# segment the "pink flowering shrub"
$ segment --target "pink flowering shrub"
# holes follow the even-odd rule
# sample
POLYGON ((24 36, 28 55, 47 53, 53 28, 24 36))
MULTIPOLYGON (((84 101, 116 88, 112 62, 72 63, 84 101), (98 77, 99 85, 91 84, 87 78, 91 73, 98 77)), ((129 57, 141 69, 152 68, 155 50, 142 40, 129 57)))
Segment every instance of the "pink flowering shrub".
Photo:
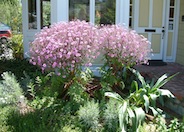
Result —
POLYGON ((107 84, 104 86, 108 86, 113 89, 112 90, 116 92, 123 97, 124 95, 124 91, 123 91, 125 87, 127 88, 131 87, 132 80, 134 80, 135 79, 133 74, 129 71, 129 67, 133 67, 135 64, 146 63, 147 63, 148 59, 148 56, 150 52, 150 44, 148 40, 144 37, 139 35, 134 31, 117 25, 112 25, 110 26, 104 26, 104 27, 100 29, 101 34, 100 36, 103 41, 103 45, 102 49, 106 62, 104 65, 105 68, 102 68, 102 81, 106 83, 103 84, 107 84))
POLYGON ((149 54, 151 50, 150 49, 150 43, 146 38, 142 36, 137 34, 135 31, 131 30, 128 29, 121 26, 116 25, 112 25, 110 26, 106 26, 101 29, 101 37, 104 38, 103 49, 106 60, 107 58, 107 63, 109 63, 109 66, 112 66, 114 62, 115 66, 121 65, 119 66, 123 65, 122 64, 126 66, 132 66, 136 64, 145 63, 147 63, 149 54))
MULTIPOLYGON (((99 51, 98 33, 97 28, 89 23, 82 21, 76 20, 78 21, 64 22, 58 23, 53 25, 49 28, 44 28, 41 32, 36 35, 36 39, 32 42, 30 50, 30 57, 31 55, 30 61, 33 65, 37 65, 42 68, 43 72, 45 70, 53 70, 57 69, 57 71, 61 71, 64 78, 65 77, 70 74, 75 74, 76 71, 83 65, 91 65, 91 61, 99 55, 98 49, 99 51)), ((62 74, 58 72, 57 72, 58 75, 62 74)))

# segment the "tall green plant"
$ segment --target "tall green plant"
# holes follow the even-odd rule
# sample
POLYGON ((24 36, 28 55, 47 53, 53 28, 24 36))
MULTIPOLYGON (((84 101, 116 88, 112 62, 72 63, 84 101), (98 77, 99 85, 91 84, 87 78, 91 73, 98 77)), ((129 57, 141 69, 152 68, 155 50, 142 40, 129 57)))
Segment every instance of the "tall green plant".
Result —
POLYGON ((78 113, 78 117, 81 122, 84 126, 84 131, 90 131, 88 130, 97 131, 99 128, 99 124, 98 126, 99 122, 100 114, 99 108, 99 104, 94 102, 95 101, 88 101, 85 105, 80 107, 79 111, 76 113, 78 113))
POLYGON ((144 121, 145 117, 145 113, 143 109, 141 108, 143 107, 137 107, 136 105, 132 105, 128 98, 127 99, 123 99, 119 94, 108 92, 106 92, 105 95, 106 96, 114 99, 119 102, 120 106, 119 104, 119 121, 120 127, 122 131, 122 132, 131 131, 138 132, 139 130, 139 128, 142 122, 144 121))
POLYGON ((10 42, 10 46, 12 49, 13 50, 13 54, 14 58, 19 59, 23 59, 23 35, 21 34, 14 34, 12 37, 12 38, 10 42))
POLYGON ((9 72, 4 72, 2 75, 3 80, 0 83, 0 104, 8 104, 17 103, 15 102, 19 101, 20 96, 23 95, 22 90, 14 75, 15 74, 13 74, 9 72))
POLYGON ((150 108, 154 115, 157 115, 159 111, 160 110, 156 108, 156 100, 159 99, 159 100, 162 105, 164 105, 164 102, 163 97, 166 96, 170 98, 174 98, 174 96, 169 90, 165 89, 161 89, 162 85, 163 86, 175 76, 179 73, 177 73, 173 75, 168 77, 165 73, 163 76, 162 76, 155 82, 154 83, 153 79, 151 83, 147 83, 142 75, 137 71, 133 69, 131 69, 131 70, 137 77, 141 84, 140 86, 139 86, 137 81, 133 81, 132 84, 132 90, 135 90, 135 92, 131 93, 129 97, 130 102, 134 103, 135 105, 143 108, 144 107, 147 114, 150 108))
POLYGON ((151 82, 150 84, 146 82, 143 76, 137 71, 133 69, 130 69, 136 76, 140 82, 141 84, 140 86, 137 81, 133 81, 132 84, 132 88, 134 91, 130 93, 130 95, 124 98, 118 94, 109 92, 105 93, 105 97, 106 96, 113 98, 119 102, 120 103, 119 110, 119 120, 120 126, 123 132, 124 131, 128 130, 138 131, 142 121, 144 120, 145 116, 145 114, 149 112, 150 109, 155 117, 156 116, 163 111, 156 107, 156 100, 159 99, 163 105, 164 101, 163 100, 163 96, 171 97, 174 98, 174 95, 168 90, 164 89, 160 89, 160 88, 175 76, 179 73, 173 75, 169 77, 166 75, 161 76, 156 82, 157 83, 151 82))

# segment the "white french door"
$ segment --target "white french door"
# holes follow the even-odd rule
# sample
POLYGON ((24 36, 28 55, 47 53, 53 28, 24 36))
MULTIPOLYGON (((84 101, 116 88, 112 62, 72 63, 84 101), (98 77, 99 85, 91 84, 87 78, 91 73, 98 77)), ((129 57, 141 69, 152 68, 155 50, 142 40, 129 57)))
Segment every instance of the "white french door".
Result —
POLYGON ((165 26, 166 6, 166 0, 135 0, 134 6, 135 10, 134 19, 134 30, 135 30, 140 34, 146 37, 151 43, 152 52, 151 59, 158 60, 163 60, 163 52, 164 44, 165 26))

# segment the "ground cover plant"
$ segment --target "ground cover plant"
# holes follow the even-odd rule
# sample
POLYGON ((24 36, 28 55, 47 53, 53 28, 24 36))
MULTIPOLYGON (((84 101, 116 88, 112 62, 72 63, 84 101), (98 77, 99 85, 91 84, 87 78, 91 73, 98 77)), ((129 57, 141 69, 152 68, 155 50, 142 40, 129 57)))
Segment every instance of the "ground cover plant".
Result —
MULTIPOLYGON (((157 105, 158 99, 163 103, 164 98, 160 98, 163 96, 174 97, 169 91, 163 90, 160 88, 174 76, 168 77, 164 75, 155 82, 147 82, 141 74, 132 68, 135 64, 147 63, 150 43, 145 38, 126 28, 114 25, 111 26, 97 27, 86 22, 78 21, 64 22, 53 25, 49 28, 44 28, 36 37, 31 46, 30 55, 31 68, 27 70, 24 76, 15 73, 6 72, 2 74, 2 79, 0 83, 0 91, 1 89, 0 100, 10 96, 14 97, 10 104, 2 102, 0 106, 1 111, 0 120, 1 131, 22 131, 26 132, 30 131, 67 132, 86 132, 84 131, 99 132, 133 131, 141 132, 154 130, 155 131, 163 131, 167 132, 178 131, 183 131, 184 123, 177 119, 167 122, 164 118, 164 113, 157 105), (91 66, 93 59, 97 57, 99 50, 103 53, 105 62, 101 70, 101 78, 95 78, 89 68, 82 70, 82 66, 91 66), (11 90, 10 93, 5 91, 11 90)), ((26 67, 29 65, 26 61, 26 67)))

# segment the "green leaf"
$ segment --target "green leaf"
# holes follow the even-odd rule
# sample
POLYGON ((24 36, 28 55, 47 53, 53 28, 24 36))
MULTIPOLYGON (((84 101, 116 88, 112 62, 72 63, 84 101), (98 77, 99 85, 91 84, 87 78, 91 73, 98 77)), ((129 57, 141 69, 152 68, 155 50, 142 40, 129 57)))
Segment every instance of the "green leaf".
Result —
POLYGON ((145 114, 144 110, 140 107, 140 108, 135 107, 134 109, 136 117, 136 125, 135 123, 136 127, 136 131, 138 131, 138 129, 141 123, 145 118, 145 114))
POLYGON ((148 96, 144 95, 143 96, 144 100, 144 104, 146 112, 147 113, 148 113, 149 107, 149 100, 148 96))
POLYGON ((157 110, 153 107, 150 106, 149 108, 151 109, 154 116, 158 115, 158 114, 157 110))
POLYGON ((141 83, 144 88, 146 85, 146 83, 143 76, 137 71, 134 69, 130 69, 138 78, 141 82, 141 83))
POLYGON ((135 115, 133 111, 129 106, 127 109, 128 114, 130 118, 135 118, 135 115))
POLYGON ((156 99, 159 97, 155 94, 150 94, 151 102, 151 103, 154 107, 156 104, 156 99))
POLYGON ((114 99, 122 103, 124 102, 124 99, 118 94, 110 92, 106 92, 105 95, 106 96, 114 99))
POLYGON ((134 91, 138 91, 139 89, 137 81, 133 81, 131 85, 131 92, 134 91))
POLYGON ((119 118, 120 128, 123 130, 121 131, 126 131, 126 123, 125 119, 127 114, 127 108, 128 104, 125 100, 121 106, 120 105, 119 114, 119 118))
POLYGON ((169 77, 168 78, 166 74, 165 74, 158 79, 156 83, 153 87, 154 88, 158 89, 164 85, 174 77, 180 73, 177 73, 173 75, 169 77))
POLYGON ((165 89, 159 89, 161 97, 162 96, 166 96, 170 98, 170 97, 175 98, 175 97, 169 90, 165 89))
POLYGON ((128 121, 131 122, 133 130, 136 130, 136 124, 135 126, 136 122, 136 116, 131 107, 128 107, 127 110, 130 120, 128 121))

